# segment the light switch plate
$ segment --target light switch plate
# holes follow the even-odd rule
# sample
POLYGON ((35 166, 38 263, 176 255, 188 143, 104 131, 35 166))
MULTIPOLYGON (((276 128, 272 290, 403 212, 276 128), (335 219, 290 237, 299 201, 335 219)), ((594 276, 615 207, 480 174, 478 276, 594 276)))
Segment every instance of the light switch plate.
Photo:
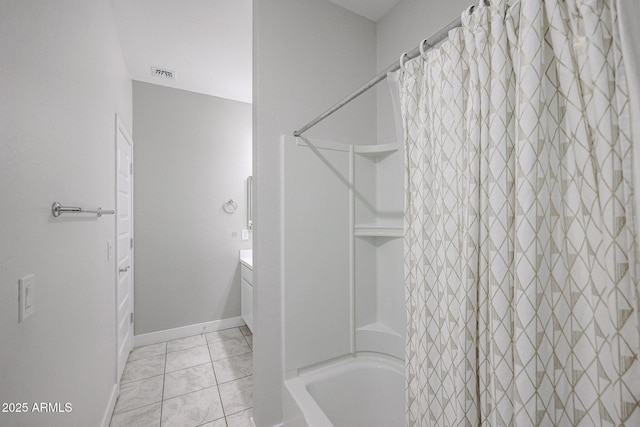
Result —
POLYGON ((19 279, 19 322, 23 322, 27 318, 33 314, 35 310, 35 275, 32 274, 19 279))
POLYGON ((241 232, 241 240, 248 240, 249 238, 249 234, 248 229, 242 229, 241 232))

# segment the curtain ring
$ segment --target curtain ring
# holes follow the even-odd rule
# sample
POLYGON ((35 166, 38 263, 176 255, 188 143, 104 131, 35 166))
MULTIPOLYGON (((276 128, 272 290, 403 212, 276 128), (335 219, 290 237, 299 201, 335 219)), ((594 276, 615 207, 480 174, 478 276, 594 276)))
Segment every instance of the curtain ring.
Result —
POLYGON ((407 56, 407 52, 403 52, 400 56, 399 62, 400 68, 404 71, 406 70, 404 60, 405 62, 405 57, 407 56))
POLYGON ((230 200, 223 204, 223 209, 226 213, 231 214, 233 214, 236 210, 238 206, 236 202, 232 199, 230 199, 230 200))
POLYGON ((421 57, 425 60, 427 60, 427 54, 425 50, 425 46, 423 46, 427 43, 427 39, 426 38, 422 40, 419 45, 419 49, 421 57))

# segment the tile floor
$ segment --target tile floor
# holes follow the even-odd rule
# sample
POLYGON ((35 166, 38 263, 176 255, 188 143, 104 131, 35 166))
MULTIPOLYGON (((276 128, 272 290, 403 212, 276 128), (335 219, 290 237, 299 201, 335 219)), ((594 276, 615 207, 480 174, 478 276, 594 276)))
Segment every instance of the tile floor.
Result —
POLYGON ((116 403, 110 427, 150 427, 154 426, 171 427, 249 427, 252 414, 252 354, 253 338, 247 326, 238 327, 137 348, 130 354, 122 376, 120 395, 116 403))

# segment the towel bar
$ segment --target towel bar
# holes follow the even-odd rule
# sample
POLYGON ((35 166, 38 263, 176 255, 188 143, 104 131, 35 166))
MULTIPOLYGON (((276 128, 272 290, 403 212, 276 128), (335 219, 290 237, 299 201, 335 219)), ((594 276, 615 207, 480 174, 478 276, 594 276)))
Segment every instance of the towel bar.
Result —
POLYGON ((113 214, 116 212, 113 210, 104 210, 99 207, 96 209, 89 209, 78 207, 74 207, 62 206, 59 202, 54 202, 52 206, 52 214, 54 217, 58 217, 64 213, 90 213, 97 214, 98 218, 104 214, 113 214))

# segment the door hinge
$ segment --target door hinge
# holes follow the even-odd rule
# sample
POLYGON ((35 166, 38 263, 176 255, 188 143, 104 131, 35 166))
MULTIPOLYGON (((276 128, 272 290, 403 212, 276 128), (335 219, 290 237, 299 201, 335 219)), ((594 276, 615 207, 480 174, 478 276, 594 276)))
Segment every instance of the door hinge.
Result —
POLYGON ((130 175, 134 174, 133 173, 133 165, 134 164, 130 163, 130 175))
POLYGON ((133 324, 134 320, 134 314, 132 311, 130 314, 130 323, 133 324))
POLYGON ((130 249, 133 249, 133 243, 134 245, 133 239, 134 238, 130 238, 130 249))

